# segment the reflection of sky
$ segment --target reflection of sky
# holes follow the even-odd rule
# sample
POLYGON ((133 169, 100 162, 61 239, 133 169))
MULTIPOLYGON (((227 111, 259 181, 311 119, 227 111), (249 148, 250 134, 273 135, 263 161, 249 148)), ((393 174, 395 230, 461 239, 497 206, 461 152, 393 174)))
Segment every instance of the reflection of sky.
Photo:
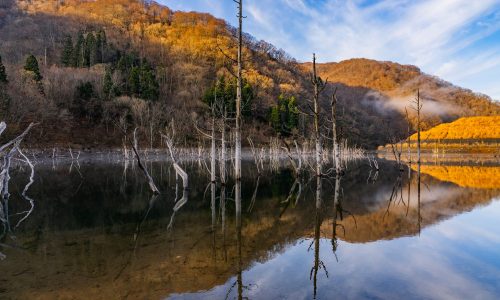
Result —
MULTIPOLYGON (((328 278, 323 270, 318 271, 318 299, 342 298, 429 299, 500 299, 500 229, 497 225, 500 214, 500 199, 496 199, 488 206, 455 217, 423 230, 420 236, 362 244, 351 244, 340 241, 337 253, 339 263, 332 254, 331 241, 326 239, 321 240, 320 254, 329 274, 328 278)), ((314 261, 313 249, 307 251, 311 240, 304 240, 294 244, 281 254, 264 263, 255 264, 243 273, 243 283, 249 287, 244 290, 244 295, 254 299, 310 299, 313 294, 313 284, 309 277, 314 261)), ((173 295, 172 298, 192 299, 193 298, 224 299, 227 292, 236 281, 234 276, 226 284, 216 287, 209 291, 192 294, 173 295)), ((235 299, 237 286, 233 286, 229 299, 235 299)))

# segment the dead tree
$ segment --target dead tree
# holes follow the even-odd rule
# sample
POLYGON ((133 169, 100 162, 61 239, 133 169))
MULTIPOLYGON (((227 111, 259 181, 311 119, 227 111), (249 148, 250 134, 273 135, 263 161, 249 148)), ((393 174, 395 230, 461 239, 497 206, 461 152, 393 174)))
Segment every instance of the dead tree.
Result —
POLYGON ((313 94, 313 108, 314 128, 315 150, 315 155, 316 165, 315 170, 316 176, 321 176, 322 172, 321 168, 322 162, 321 155, 322 157, 320 126, 320 109, 319 98, 322 91, 326 88, 327 80, 323 81, 317 74, 316 69, 316 57, 313 52, 313 68, 311 76, 311 80, 314 89, 313 94))
POLYGON ((237 181, 241 180, 241 113, 242 91, 242 27, 242 23, 243 16, 242 12, 243 8, 243 0, 234 0, 234 2, 238 4, 238 44, 237 67, 237 84, 236 107, 236 116, 235 139, 235 176, 237 181))
POLYGON ((420 100, 420 94, 418 88, 417 90, 417 95, 413 102, 413 104, 412 108, 416 111, 417 115, 417 163, 420 163, 421 159, 421 121, 420 116, 423 105, 420 100))
POLYGON ((337 102, 336 92, 336 88, 334 92, 332 95, 331 105, 332 123, 332 135, 333 145, 332 152, 334 163, 335 170, 337 174, 341 174, 340 151, 339 143, 337 135, 337 128, 336 107, 337 102))
POLYGON ((406 106, 405 108, 405 112, 407 123, 407 157, 408 163, 411 164, 411 139, 410 141, 411 134, 410 136, 411 130, 411 125, 408 112, 406 106))

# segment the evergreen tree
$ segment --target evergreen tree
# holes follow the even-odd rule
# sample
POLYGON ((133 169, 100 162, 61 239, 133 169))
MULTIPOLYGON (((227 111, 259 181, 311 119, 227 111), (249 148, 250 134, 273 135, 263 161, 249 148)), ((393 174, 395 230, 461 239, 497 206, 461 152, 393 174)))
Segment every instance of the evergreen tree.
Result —
POLYGON ((299 111, 296 102, 295 97, 285 97, 284 95, 280 95, 278 99, 278 103, 270 108, 269 120, 272 126, 275 130, 283 135, 289 135, 293 129, 298 127, 299 119, 299 111))
POLYGON ((290 129, 297 128, 299 124, 299 113, 300 113, 297 105, 295 97, 294 98, 293 96, 289 98, 288 103, 288 128, 290 129))
POLYGON ((105 96, 105 99, 109 99, 113 90, 112 72, 111 71, 109 67, 106 71, 104 78, 103 87, 103 92, 105 96))
POLYGON ((103 29, 101 29, 97 32, 96 37, 96 62, 99 63, 104 63, 106 60, 106 48, 107 46, 106 35, 103 29))
POLYGON ((132 67, 128 78, 128 85, 130 94, 135 95, 140 95, 141 89, 140 73, 140 69, 137 67, 132 67))
POLYGON ((3 84, 8 83, 8 81, 5 66, 3 65, 1 55, 0 57, 0 84, 5 83, 3 84))
POLYGON ((83 54, 85 39, 81 30, 78 34, 77 40, 74 48, 72 66, 75 67, 82 67, 83 65, 83 54))
MULTIPOLYGON (((218 79, 216 84, 208 89, 204 94, 203 101, 211 106, 215 98, 215 94, 217 94, 217 99, 223 99, 229 113, 235 112, 236 108, 236 79, 228 81, 223 76, 218 79)), ((251 107, 254 96, 252 86, 245 80, 243 80, 242 97, 242 115, 247 116, 251 116, 251 107)))
POLYGON ((140 76, 141 98, 154 101, 158 99, 159 95, 159 85, 156 79, 153 69, 147 66, 143 66, 140 76))
POLYGON ((102 48, 102 42, 101 31, 98 31, 95 38, 96 42, 96 46, 95 57, 94 59, 95 63, 101 63, 103 62, 102 48))
POLYGON ((87 34, 85 41, 84 54, 84 58, 83 56, 84 61, 83 66, 88 67, 89 67, 95 64, 96 50, 96 42, 94 34, 91 32, 87 34))
POLYGON ((31 55, 29 55, 26 60, 26 65, 25 63, 24 69, 27 71, 33 72, 34 76, 34 79, 37 81, 41 81, 42 77, 43 78, 39 70, 39 67, 38 62, 35 56, 31 55))
POLYGON ((77 86, 76 95, 77 99, 83 100, 86 101, 90 100, 94 95, 94 91, 92 83, 87 81, 88 82, 81 83, 77 86))
POLYGON ((67 35, 65 38, 64 43, 61 59, 62 64, 66 67, 69 67, 73 65, 73 44, 71 36, 67 35))

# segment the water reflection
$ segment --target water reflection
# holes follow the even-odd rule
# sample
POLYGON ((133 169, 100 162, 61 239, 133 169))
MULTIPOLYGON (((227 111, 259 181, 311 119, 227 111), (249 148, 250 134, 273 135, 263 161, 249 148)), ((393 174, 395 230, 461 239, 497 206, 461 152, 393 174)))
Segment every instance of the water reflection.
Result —
MULTIPOLYGON (((80 172, 68 173, 67 168, 52 169, 52 164, 37 166, 37 178, 30 188, 30 194, 38 204, 29 217, 19 225, 16 236, 16 250, 0 245, 7 258, 0 263, 4 275, 0 284, 0 298, 54 298, 60 295, 70 298, 199 298, 224 299, 262 298, 329 299, 333 293, 342 298, 377 297, 396 298, 410 295, 414 298, 429 297, 431 279, 450 295, 499 296, 500 292, 496 284, 500 278, 500 255, 492 250, 500 246, 500 230, 486 221, 500 217, 500 207, 491 201, 500 195, 499 187, 465 185, 456 180, 442 180, 423 165, 421 176, 416 165, 402 173, 393 164, 380 162, 380 170, 374 181, 363 163, 351 165, 343 178, 295 178, 293 170, 279 169, 278 173, 264 172, 259 176, 250 162, 242 167, 246 171, 241 182, 212 183, 204 167, 198 168, 198 162, 183 164, 191 179, 189 193, 179 185, 171 165, 164 162, 148 163, 150 173, 157 178, 162 194, 152 198, 146 182, 131 161, 128 166, 113 163, 80 161, 80 172), (460 290, 461 295, 449 288, 461 283, 472 292, 460 290), (388 287, 395 284, 402 289, 396 291, 388 287), (482 278, 473 277, 483 271, 482 278), (467 244, 461 238, 468 235, 467 244)), ((13 185, 7 209, 23 212, 25 203, 20 197, 23 184, 13 185)), ((12 175, 15 182, 25 181, 25 170, 12 175)))

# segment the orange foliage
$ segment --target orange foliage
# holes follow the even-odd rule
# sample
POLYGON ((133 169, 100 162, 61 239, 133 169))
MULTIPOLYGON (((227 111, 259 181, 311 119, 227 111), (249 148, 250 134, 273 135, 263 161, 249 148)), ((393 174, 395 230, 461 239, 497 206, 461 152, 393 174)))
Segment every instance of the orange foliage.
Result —
MULTIPOLYGON (((467 117, 461 118, 453 122, 441 124, 427 131, 421 132, 421 141, 430 140, 462 139, 466 140, 469 139, 500 139, 500 116, 478 116, 476 117, 467 117)), ((411 136, 411 140, 413 141, 417 140, 417 135, 415 134, 411 136)))
MULTIPOLYGON (((496 166, 443 166, 421 165, 421 172, 428 174, 440 180, 454 183, 462 187, 485 189, 500 189, 500 167, 496 166)), ((416 165, 411 167, 416 169, 416 165)))

